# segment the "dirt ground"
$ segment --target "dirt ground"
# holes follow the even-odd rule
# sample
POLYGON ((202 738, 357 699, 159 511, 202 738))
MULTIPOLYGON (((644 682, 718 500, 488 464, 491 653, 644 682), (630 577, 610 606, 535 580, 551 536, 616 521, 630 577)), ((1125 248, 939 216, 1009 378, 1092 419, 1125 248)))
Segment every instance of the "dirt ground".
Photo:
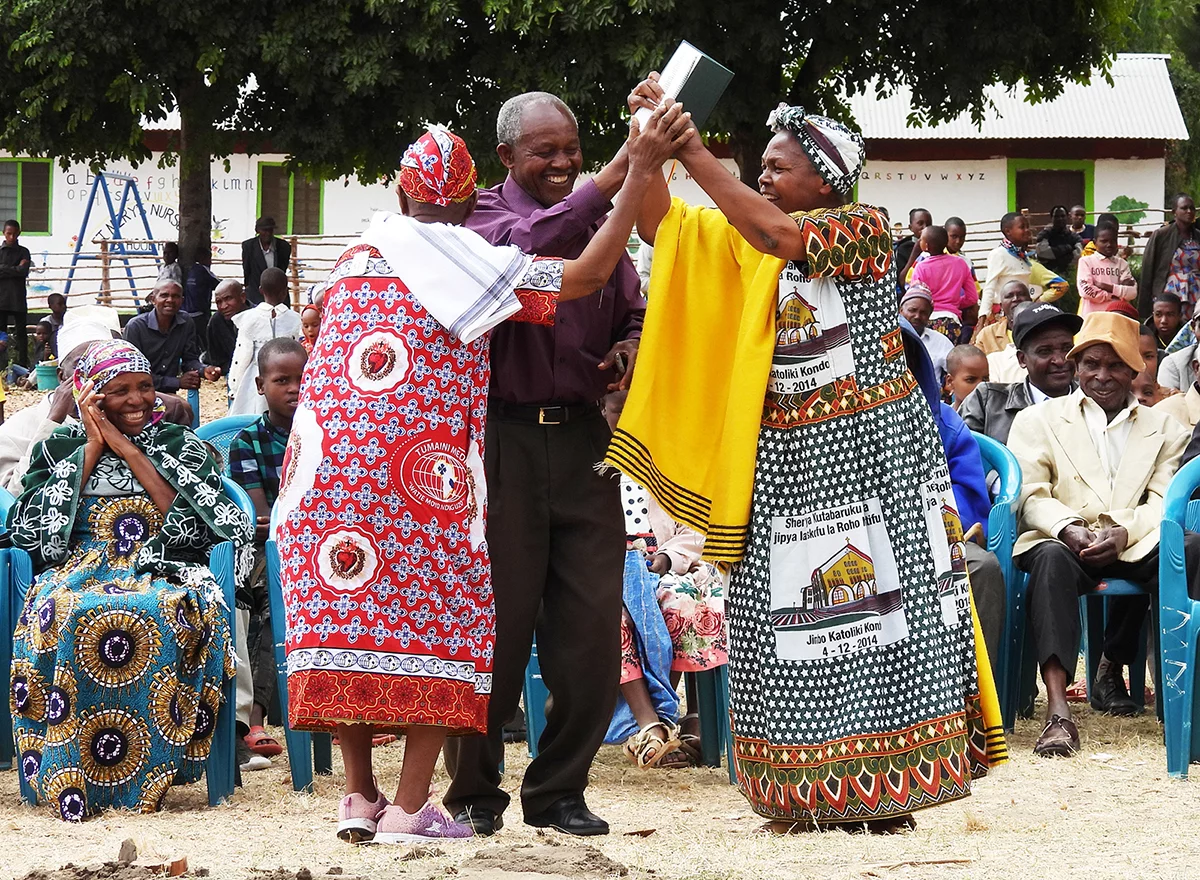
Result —
MULTIPOLYGON (((1107 718, 1078 710, 1084 751, 1074 759, 1035 759, 1030 752, 1041 725, 1023 720, 1009 742, 1013 760, 976 784, 971 798, 919 813, 915 831, 881 838, 835 831, 780 837, 766 833, 722 768, 640 772, 627 764, 616 747, 604 747, 593 766, 587 802, 613 826, 610 836, 582 840, 523 826, 518 803, 506 813, 506 827, 494 838, 420 848, 344 844, 335 837, 337 803, 341 792, 340 758, 335 748, 333 777, 317 777, 313 796, 292 792, 285 755, 268 770, 249 774, 229 804, 209 809, 203 784, 172 789, 163 812, 148 816, 113 811, 73 827, 19 801, 16 772, 0 772, 0 838, 8 844, 0 858, 0 880, 138 880, 165 875, 154 869, 186 857, 188 875, 237 880, 383 880, 387 878, 486 880, 589 880, 620 876, 658 880, 779 880, 783 878, 997 878, 1188 878, 1200 876, 1200 766, 1194 782, 1167 778, 1161 728, 1151 715, 1133 719, 1107 718), (137 847, 138 859, 130 866, 115 863, 127 838, 137 847)), ((394 744, 377 751, 377 772, 384 788, 396 783, 403 745, 394 744)), ((508 746, 506 788, 515 792, 527 760, 524 744, 508 746)), ((202 408, 206 418, 222 409, 215 387, 206 386, 202 408)), ((33 393, 9 391, 8 414, 36 399, 33 393)), ((443 792, 448 781, 440 771, 434 785, 443 792)))
MULTIPOLYGON (((291 880, 304 868, 314 877, 370 878, 552 880, 623 876, 659 880, 777 880, 781 878, 1050 878, 1065 875, 1090 878, 1197 877, 1199 782, 1168 779, 1159 725, 1150 717, 1111 720, 1080 710, 1083 753, 1073 759, 1035 759, 1030 753, 1038 725, 1022 721, 1010 743, 1012 762, 976 784, 974 794, 966 800, 918 813, 915 831, 891 837, 853 835, 838 831, 778 837, 766 833, 721 768, 640 772, 627 764, 616 747, 604 747, 593 766, 588 804, 613 825, 611 835, 584 841, 523 826, 517 806, 509 809, 506 826, 495 838, 425 848, 345 845, 334 836, 341 781, 337 750, 333 777, 318 777, 314 796, 292 792, 283 756, 268 770, 245 774, 245 785, 226 806, 208 809, 203 784, 171 790, 164 812, 149 816, 111 812, 74 827, 60 822, 41 810, 19 805, 15 772, 0 773, 0 835, 12 843, 0 860, 0 878, 21 878, 35 868, 47 871, 28 880, 141 880, 148 875, 130 868, 95 871, 90 868, 115 859, 125 838, 136 842, 140 864, 163 864, 184 856, 193 877, 199 868, 222 880, 291 880), (71 862, 89 870, 56 871, 71 862)), ((402 746, 394 744, 377 751, 380 784, 392 785, 398 775, 402 746)), ((506 755, 506 788, 513 792, 528 761, 523 745, 512 745, 506 755)), ((440 772, 434 786, 443 792, 448 781, 440 772)))

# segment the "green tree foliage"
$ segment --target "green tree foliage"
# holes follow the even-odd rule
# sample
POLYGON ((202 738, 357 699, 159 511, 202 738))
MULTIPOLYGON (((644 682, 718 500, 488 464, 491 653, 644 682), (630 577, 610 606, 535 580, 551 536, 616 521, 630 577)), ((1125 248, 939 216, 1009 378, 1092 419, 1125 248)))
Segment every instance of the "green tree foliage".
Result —
MULTIPOLYGON (((211 208, 210 158, 226 156, 237 146, 290 153, 299 168, 331 174, 361 170, 370 178, 393 170, 404 142, 423 119, 453 121, 462 112, 470 113, 476 33, 493 47, 543 25, 562 8, 556 0, 266 0, 251 4, 233 0, 0 0, 0 106, 17 109, 0 121, 0 149, 99 165, 118 158, 138 164, 150 157, 143 141, 142 119, 161 120, 177 108, 182 126, 174 148, 180 167, 180 248, 186 262, 209 243, 211 208)), ((575 0, 573 15, 597 22, 604 0, 575 0)))
POLYGON ((1148 0, 1138 4, 1121 47, 1125 51, 1171 53, 1168 68, 1180 107, 1191 138, 1186 141, 1173 142, 1167 147, 1165 205, 1169 208, 1172 196, 1179 192, 1200 193, 1200 5, 1192 0, 1148 0))
MULTIPOLYGON (((770 110, 782 100, 842 118, 848 113, 841 96, 870 90, 884 96, 901 85, 913 90, 913 124, 934 123, 968 112, 979 118, 988 109, 984 89, 994 83, 1010 86, 1025 82, 1031 102, 1059 95, 1065 80, 1086 80, 1095 68, 1105 70, 1127 24, 1133 0, 1058 3, 920 0, 844 0, 838 4, 820 0, 663 0, 657 3, 615 4, 603 13, 610 21, 603 29, 565 14, 549 20, 548 27, 531 28, 514 44, 509 35, 487 35, 472 67, 488 84, 547 87, 563 94, 590 126, 588 147, 593 157, 613 151, 623 131, 620 121, 621 99, 631 83, 649 68, 661 66, 680 39, 687 39, 735 71, 735 77, 709 124, 710 133, 728 137, 744 179, 755 178, 767 135, 764 124, 770 110)), ((480 117, 473 132, 484 137, 486 117, 480 117)), ((496 98, 516 90, 499 88, 496 98)))
POLYGON ((559 93, 577 111, 589 160, 601 161, 617 148, 625 133, 624 97, 644 72, 659 66, 684 37, 734 69, 736 77, 710 123, 711 133, 728 137, 745 179, 756 176, 768 111, 781 99, 834 115, 845 115, 841 95, 871 89, 883 95, 902 84, 913 90, 915 124, 986 111, 985 86, 1026 82, 1032 100, 1054 97, 1066 80, 1085 80, 1095 66, 1104 69, 1134 0, 1058 3, 921 0, 577 0, 267 0, 252 4, 227 0, 0 0, 0 106, 17 108, 0 123, 0 148, 98 163, 113 159, 146 160, 141 119, 162 119, 174 107, 180 111, 181 245, 185 259, 207 243, 211 212, 209 158, 227 155, 236 145, 287 152, 298 169, 324 177, 356 171, 369 179, 393 172, 400 151, 426 121, 449 123, 469 140, 487 178, 499 172, 493 152, 495 113, 505 97, 535 87, 559 93))
POLYGON ((1106 210, 1115 214, 1122 224, 1131 225, 1141 222, 1146 217, 1146 210, 1150 206, 1146 203, 1125 195, 1119 195, 1112 200, 1106 210))

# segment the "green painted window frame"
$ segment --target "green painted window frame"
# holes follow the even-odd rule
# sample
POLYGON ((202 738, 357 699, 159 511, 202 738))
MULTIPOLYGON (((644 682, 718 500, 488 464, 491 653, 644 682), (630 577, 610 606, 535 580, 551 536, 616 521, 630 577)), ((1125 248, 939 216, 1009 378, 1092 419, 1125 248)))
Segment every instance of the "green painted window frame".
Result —
POLYGON ((1016 191, 1017 173, 1021 171, 1082 171, 1084 175, 1084 209, 1090 214, 1095 211, 1095 160, 1054 160, 1018 159, 1008 158, 1007 163, 1007 202, 1009 211, 1018 211, 1022 209, 1016 204, 1016 191))
MULTIPOLYGON (((7 163, 17 162, 17 204, 16 217, 22 228, 21 237, 48 237, 53 234, 54 186, 54 170, 52 160, 48 158, 25 157, 15 156, 13 157, 0 157, 0 162, 7 163), (35 163, 50 166, 48 176, 48 192, 47 231, 26 231, 22 208, 23 196, 23 165, 35 163)), ((9 218, 0 218, 1 222, 9 218)))
MULTIPOLYGON (((297 233, 292 232, 294 221, 294 208, 296 172, 289 172, 288 193, 288 218, 287 229, 278 233, 289 237, 297 233)), ((267 167, 284 167, 287 163, 281 162, 259 161, 257 174, 256 217, 262 216, 262 168, 267 167)), ((318 230, 315 234, 324 235, 324 195, 325 181, 320 181, 319 205, 318 210, 318 230)))

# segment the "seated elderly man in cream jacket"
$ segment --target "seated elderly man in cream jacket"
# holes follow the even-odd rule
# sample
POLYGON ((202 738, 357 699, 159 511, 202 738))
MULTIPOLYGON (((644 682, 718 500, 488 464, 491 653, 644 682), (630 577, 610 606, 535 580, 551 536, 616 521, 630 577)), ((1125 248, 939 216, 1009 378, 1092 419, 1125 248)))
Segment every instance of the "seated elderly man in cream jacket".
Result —
MULTIPOLYGON (((1189 435, 1174 418, 1139 404, 1131 391, 1133 379, 1145 366, 1138 349, 1138 322, 1113 312, 1095 312, 1087 315, 1069 357, 1076 362, 1079 390, 1017 413, 1007 443, 1021 465, 1023 478, 1015 561, 1029 576, 1027 608, 1028 625, 1047 692, 1047 722, 1034 750, 1041 755, 1073 755, 1079 748, 1079 737, 1066 700, 1066 688, 1073 679, 1080 642, 1079 595, 1095 588, 1105 578, 1127 579, 1156 594, 1158 578, 1158 542, 1163 496, 1177 468, 1189 435)), ((1135 656, 1148 603, 1142 596, 1110 599, 1109 626, 1104 638, 1104 652, 1090 697, 1094 708, 1114 714, 1136 714, 1142 702, 1132 700, 1124 684, 1122 670, 1135 656)), ((1200 595, 1200 535, 1187 534, 1185 548, 1192 596, 1200 595)), ((1142 684, 1134 681, 1135 692, 1141 697, 1142 684)))

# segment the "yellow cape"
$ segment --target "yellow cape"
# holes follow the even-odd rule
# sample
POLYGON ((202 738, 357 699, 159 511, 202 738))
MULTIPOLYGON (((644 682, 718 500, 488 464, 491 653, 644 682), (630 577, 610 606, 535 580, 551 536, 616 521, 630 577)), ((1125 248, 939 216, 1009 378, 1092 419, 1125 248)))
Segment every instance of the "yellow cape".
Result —
POLYGON ((741 557, 747 534, 758 433, 774 347, 778 279, 786 261, 755 251, 718 210, 692 207, 675 198, 656 234, 647 311, 634 383, 605 460, 647 488, 672 518, 706 535, 705 557, 732 563, 741 557))

